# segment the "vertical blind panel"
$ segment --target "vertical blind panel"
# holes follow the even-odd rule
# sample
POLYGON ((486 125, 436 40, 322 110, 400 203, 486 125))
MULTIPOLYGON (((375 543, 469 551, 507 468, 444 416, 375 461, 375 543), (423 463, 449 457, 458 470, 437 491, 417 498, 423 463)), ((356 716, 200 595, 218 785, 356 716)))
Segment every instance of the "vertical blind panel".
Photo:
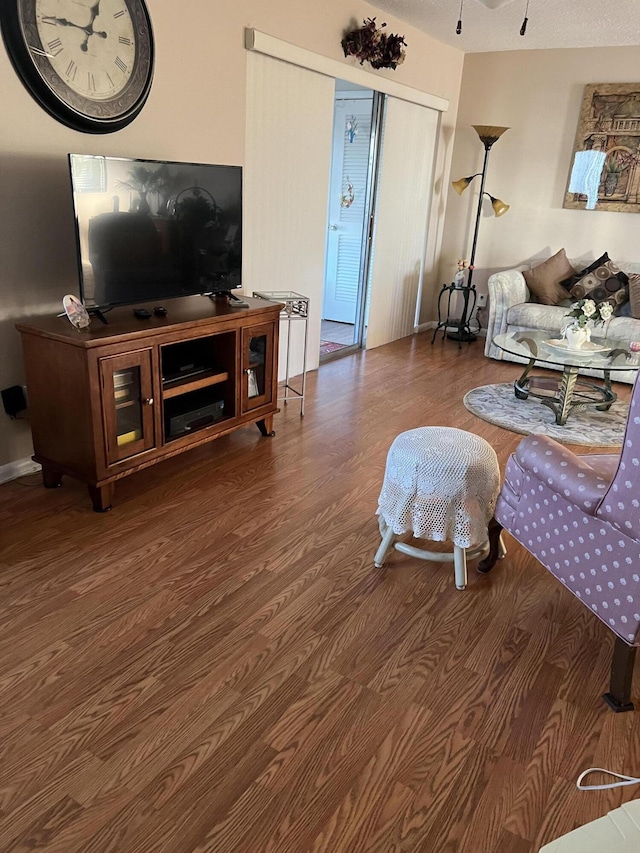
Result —
MULTIPOLYGON (((247 141, 244 176, 244 201, 243 290, 249 295, 254 291, 292 290, 310 297, 308 357, 307 369, 318 367, 327 221, 327 192, 330 170, 333 116, 334 82, 332 78, 250 51, 247 55, 247 141)), ((295 339, 290 358, 290 373, 295 376, 302 370, 302 344, 295 339)), ((283 355, 281 347, 280 377, 283 377, 283 355)))
POLYGON ((423 270, 430 202, 433 194, 433 177, 439 119, 439 112, 388 96, 387 102, 383 145, 380 162, 378 195, 376 205, 375 250, 371 286, 366 348, 373 348, 413 333, 419 285, 423 270))

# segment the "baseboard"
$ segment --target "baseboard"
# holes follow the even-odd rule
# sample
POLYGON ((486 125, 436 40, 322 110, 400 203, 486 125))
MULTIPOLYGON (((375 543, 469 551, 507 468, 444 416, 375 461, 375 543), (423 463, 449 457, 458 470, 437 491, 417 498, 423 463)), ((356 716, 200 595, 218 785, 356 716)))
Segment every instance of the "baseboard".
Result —
POLYGON ((39 472, 42 466, 29 458, 19 460, 0 466, 0 484, 8 482, 22 476, 39 472))

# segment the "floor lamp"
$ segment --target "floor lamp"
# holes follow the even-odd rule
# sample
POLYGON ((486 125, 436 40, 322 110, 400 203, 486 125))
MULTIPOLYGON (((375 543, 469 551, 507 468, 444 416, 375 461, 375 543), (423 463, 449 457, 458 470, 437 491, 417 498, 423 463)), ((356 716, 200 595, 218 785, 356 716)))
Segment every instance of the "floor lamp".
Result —
POLYGON ((469 266, 467 281, 464 290, 464 307, 457 331, 449 333, 448 337, 456 340, 473 341, 477 337, 469 330, 469 319, 468 312, 470 296, 473 292, 473 303, 475 307, 475 287, 472 283, 477 243, 484 196, 489 198, 496 217, 503 216, 509 209, 509 205, 485 191, 485 181, 489 155, 492 145, 510 128, 491 126, 473 126, 485 148, 482 172, 451 182, 459 196, 477 176, 481 176, 481 180, 469 266))

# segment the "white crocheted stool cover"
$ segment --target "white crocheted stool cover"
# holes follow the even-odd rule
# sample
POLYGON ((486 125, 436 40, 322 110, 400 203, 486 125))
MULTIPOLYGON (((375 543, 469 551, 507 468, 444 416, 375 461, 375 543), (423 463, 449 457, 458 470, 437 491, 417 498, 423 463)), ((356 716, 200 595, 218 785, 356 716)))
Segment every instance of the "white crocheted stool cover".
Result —
POLYGON ((382 540, 374 559, 375 565, 381 567, 391 547, 403 552, 427 560, 454 562, 456 588, 464 589, 467 582, 466 558, 478 556, 487 549, 487 525, 492 516, 499 490, 500 474, 496 453, 488 442, 473 433, 450 427, 423 427, 400 433, 393 442, 387 456, 386 469, 377 512, 382 540), (453 541, 453 553, 431 552, 394 541, 397 536, 410 532, 416 537, 437 541, 453 541))

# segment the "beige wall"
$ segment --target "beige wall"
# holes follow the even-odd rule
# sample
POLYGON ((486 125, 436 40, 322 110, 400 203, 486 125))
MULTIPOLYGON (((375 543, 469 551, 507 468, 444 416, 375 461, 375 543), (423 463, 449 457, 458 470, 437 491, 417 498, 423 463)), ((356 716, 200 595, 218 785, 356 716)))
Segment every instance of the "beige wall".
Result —
MULTIPOLYGON (((236 164, 244 163, 245 135, 246 53, 244 49, 244 27, 252 27, 352 66, 354 62, 343 57, 339 39, 349 24, 380 13, 360 0, 354 0, 349 9, 356 17, 350 21, 342 0, 327 0, 321 5, 285 0, 267 3, 256 0, 238 0, 234 3, 208 3, 203 0, 147 0, 156 39, 156 65, 154 82, 148 102, 135 123, 115 134, 96 136, 74 132, 50 118, 26 92, 9 63, 4 47, 0 47, 0 89, 2 93, 3 125, 0 146, 2 201, 0 208, 0 388, 23 382, 19 336, 14 329, 15 320, 38 314, 58 312, 63 294, 78 291, 66 153, 71 152, 236 164)), ((443 120, 440 168, 444 176, 450 155, 464 55, 385 15, 389 31, 407 35, 408 59, 397 71, 372 72, 372 82, 378 74, 450 100, 450 109, 443 120)), ((28 457, 32 450, 27 422, 10 420, 0 411, 0 466, 28 457)), ((435 213, 441 218, 445 206, 439 197, 435 213)), ((433 238, 440 237, 438 225, 433 238)), ((441 176, 439 187, 447 183, 441 176)))
MULTIPOLYGON (((635 81, 640 67, 640 47, 525 51, 466 55, 465 60, 451 173, 453 179, 473 174, 481 169, 484 150, 471 124, 503 125, 512 128, 492 147, 485 188, 511 205, 509 212, 498 220, 490 214, 481 220, 476 263, 476 283, 482 287, 489 271, 506 268, 553 253, 564 246, 570 258, 589 257, 596 258, 606 250, 615 261, 640 261, 639 214, 562 209, 572 158, 572 151, 584 85, 588 83, 635 81)), ((440 269, 442 281, 451 280, 458 257, 469 257, 477 202, 478 179, 459 198, 450 186, 440 269)))

